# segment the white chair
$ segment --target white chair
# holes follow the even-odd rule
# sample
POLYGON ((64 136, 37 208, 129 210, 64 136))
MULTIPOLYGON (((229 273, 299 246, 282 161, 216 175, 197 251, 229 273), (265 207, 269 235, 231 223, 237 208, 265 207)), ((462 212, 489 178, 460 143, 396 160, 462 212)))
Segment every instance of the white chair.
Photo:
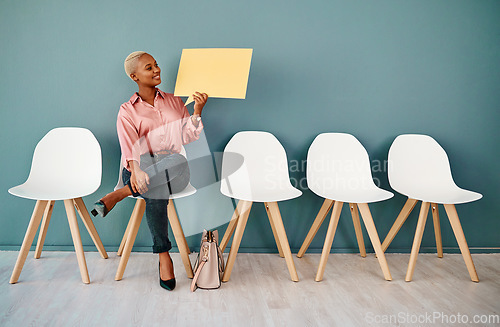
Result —
MULTIPOLYGON (((167 210, 168 217, 177 246, 187 274, 188 278, 193 278, 194 275, 189 257, 190 251, 181 225, 177 213, 173 200, 189 196, 196 193, 196 189, 189 183, 184 190, 170 195, 167 210)), ((138 197, 128 196, 131 198, 136 199, 136 203, 120 245, 117 255, 121 257, 119 265, 115 276, 115 280, 121 280, 127 265, 142 219, 146 205, 145 199, 138 197)), ((115 187, 115 190, 123 187, 122 172, 122 168, 120 166, 118 183, 115 187)), ((183 146, 180 154, 186 157, 186 152, 183 146)))
POLYGON ((385 256, 382 250, 379 237, 369 208, 368 203, 381 201, 391 198, 393 194, 377 187, 373 182, 368 154, 362 144, 353 135, 341 133, 324 133, 317 136, 309 148, 307 160, 307 177, 308 187, 311 191, 325 199, 321 208, 297 255, 299 257, 303 256, 333 205, 332 215, 327 232, 318 269, 315 280, 321 282, 332 245, 344 201, 349 203, 361 257, 365 257, 366 253, 359 219, 358 208, 361 214, 384 276, 386 280, 392 280, 385 256))
POLYGON ((482 198, 481 194, 459 188, 453 180, 448 158, 444 149, 430 136, 409 134, 397 136, 390 148, 388 158, 388 176, 391 187, 398 192, 408 197, 407 201, 385 239, 382 246, 384 251, 386 250, 418 201, 422 201, 421 207, 405 280, 411 282, 424 230, 429 208, 431 205, 433 217, 438 257, 442 257, 443 253, 438 208, 438 204, 443 204, 468 270, 472 281, 479 281, 454 204, 471 202, 482 198))
POLYGON ((54 203, 57 200, 63 200, 65 207, 83 283, 90 283, 89 277, 75 211, 75 206, 100 254, 104 258, 108 257, 93 223, 81 197, 94 193, 101 184, 101 150, 98 142, 94 136, 89 130, 82 128, 55 128, 50 131, 40 140, 35 149, 29 176, 25 183, 9 189, 9 193, 19 197, 37 200, 35 207, 22 244, 11 278, 10 283, 17 282, 39 225, 41 224, 38 240, 35 252, 35 258, 39 258, 41 254, 54 203))
POLYGON ((277 202, 298 197, 303 193, 291 185, 289 177, 287 157, 283 147, 275 136, 267 132, 247 131, 237 133, 233 136, 224 149, 222 165, 221 194, 239 200, 236 208, 220 245, 223 252, 232 234, 234 235, 223 278, 224 283, 229 280, 253 202, 263 202, 265 206, 280 256, 284 257, 292 280, 298 282, 298 278, 285 230, 277 202))

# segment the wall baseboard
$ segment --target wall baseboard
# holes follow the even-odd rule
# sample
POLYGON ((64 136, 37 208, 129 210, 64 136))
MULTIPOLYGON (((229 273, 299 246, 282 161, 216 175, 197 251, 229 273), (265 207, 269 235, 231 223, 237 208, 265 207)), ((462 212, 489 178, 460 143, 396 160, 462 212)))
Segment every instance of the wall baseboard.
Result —
MULTIPOLYGON (((239 247, 239 253, 277 253, 277 248, 267 248, 239 247)), ((500 247, 469 247, 471 254, 479 254, 500 253, 500 247)), ((67 251, 74 252, 74 246, 55 246, 45 245, 43 251, 67 251)), ((360 251, 356 248, 333 248, 330 253, 357 253, 360 251)), ((409 254, 411 249, 403 248, 396 248, 394 249, 388 249, 385 253, 400 253, 409 254)), ((134 246, 132 252, 151 252, 151 246, 134 246)), ((0 251, 19 251, 20 246, 16 246, 0 245, 0 251)), ((444 247, 442 252, 450 254, 460 253, 459 247, 444 247)), ((436 253, 436 247, 421 247, 419 253, 436 253)), ((83 246, 85 252, 98 252, 94 245, 83 246)), ((117 252, 119 246, 105 246, 106 252, 117 252)), ((306 253, 316 254, 322 252, 322 248, 310 248, 306 253)), ((374 253, 372 248, 367 247, 366 249, 367 253, 374 253)), ((300 248, 291 248, 292 253, 297 253, 300 248)), ((175 253, 178 253, 178 248, 174 246, 171 251, 175 253)), ((190 250, 197 253, 198 247, 195 247, 190 250)), ((36 246, 32 246, 30 251, 34 251, 36 246)), ((225 253, 229 253, 229 248, 227 248, 225 253)))

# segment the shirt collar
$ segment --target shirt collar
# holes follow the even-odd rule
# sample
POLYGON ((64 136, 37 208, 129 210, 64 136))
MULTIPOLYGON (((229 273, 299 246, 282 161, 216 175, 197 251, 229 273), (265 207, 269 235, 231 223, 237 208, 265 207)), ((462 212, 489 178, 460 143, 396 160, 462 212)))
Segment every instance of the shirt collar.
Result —
MULTIPOLYGON (((140 99, 142 100, 138 93, 139 92, 135 92, 130 99, 131 103, 134 104, 140 99)), ((157 88, 156 89, 156 93, 155 98, 159 96, 164 99, 164 97, 161 91, 157 88)))

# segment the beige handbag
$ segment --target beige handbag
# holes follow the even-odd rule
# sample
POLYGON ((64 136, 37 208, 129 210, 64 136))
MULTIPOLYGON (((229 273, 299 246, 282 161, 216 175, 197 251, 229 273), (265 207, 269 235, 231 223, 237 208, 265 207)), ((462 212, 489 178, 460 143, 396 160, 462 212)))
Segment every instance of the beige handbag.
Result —
POLYGON ((201 241, 199 254, 194 267, 195 274, 191 284, 191 291, 194 292, 198 287, 204 289, 215 289, 220 287, 224 269, 224 260, 218 244, 218 230, 210 231, 204 230, 201 241))

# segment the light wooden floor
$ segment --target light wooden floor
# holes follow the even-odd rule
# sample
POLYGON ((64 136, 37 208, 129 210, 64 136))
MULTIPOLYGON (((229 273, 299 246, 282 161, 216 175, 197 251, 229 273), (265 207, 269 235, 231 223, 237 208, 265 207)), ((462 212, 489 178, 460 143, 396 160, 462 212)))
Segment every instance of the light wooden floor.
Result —
MULTIPOLYGON (((421 254, 418 259, 413 281, 409 283, 404 281, 409 254, 386 254, 393 278, 391 282, 385 281, 377 261, 372 253, 365 259, 353 254, 330 254, 323 281, 318 283, 314 279, 320 254, 306 254, 303 259, 294 258, 300 280, 297 284, 290 280, 285 261, 276 254, 238 254, 230 281, 217 290, 189 292, 189 284, 179 254, 173 254, 178 286, 172 293, 164 290, 158 286, 157 256, 146 253, 132 253, 123 280, 118 282, 113 279, 120 259, 112 252, 107 260, 101 259, 97 252, 87 252, 86 257, 92 284, 86 285, 81 282, 75 254, 71 252, 46 252, 36 261, 30 253, 17 285, 8 283, 18 252, 0 252, 0 326, 270 326, 500 326, 491 321, 500 315, 500 254, 474 254, 473 258, 481 281, 477 283, 471 282, 461 255, 446 254, 442 260, 431 254, 421 254), (462 319, 467 314, 469 324, 445 323, 437 315, 448 315, 448 319, 462 319), (486 315, 491 324, 472 324, 474 315, 486 315), (414 319, 426 319, 433 318, 420 324, 414 319)), ((195 261, 195 253, 190 258, 195 261)))

